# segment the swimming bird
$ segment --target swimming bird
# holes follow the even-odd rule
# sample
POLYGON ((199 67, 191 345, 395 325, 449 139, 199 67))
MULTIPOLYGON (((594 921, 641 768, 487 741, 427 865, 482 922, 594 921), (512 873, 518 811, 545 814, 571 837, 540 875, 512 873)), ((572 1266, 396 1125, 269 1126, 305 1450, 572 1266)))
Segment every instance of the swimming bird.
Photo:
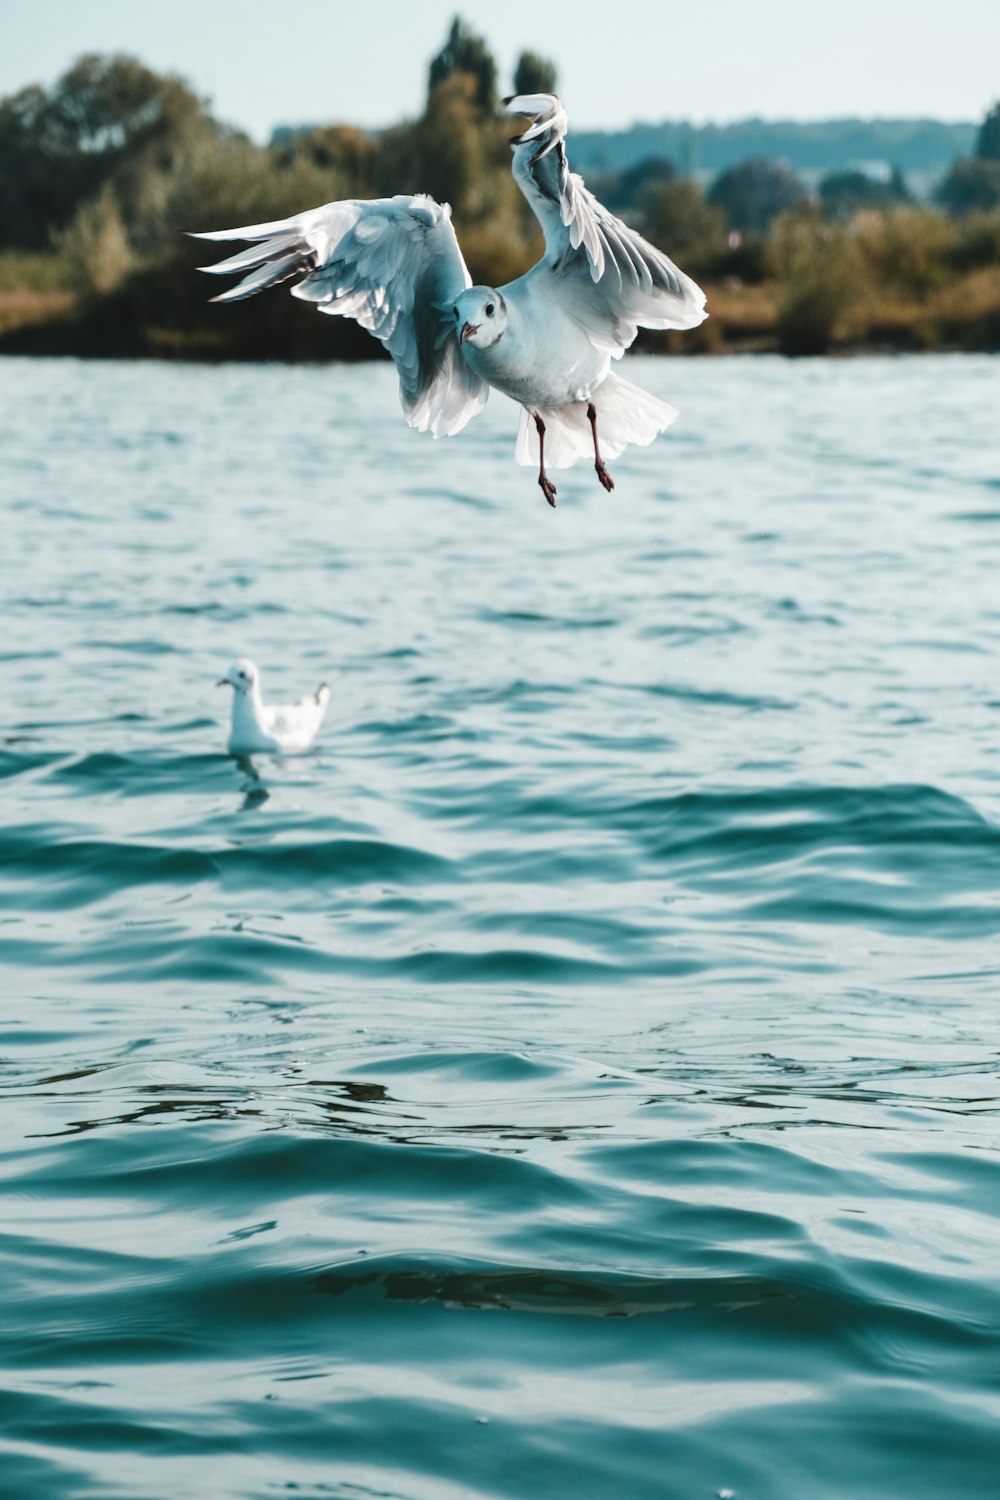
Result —
POLYGON ((231 725, 227 749, 230 754, 246 755, 258 752, 299 753, 310 749, 326 712, 330 694, 325 682, 309 697, 287 706, 267 706, 262 701, 260 672, 252 660, 241 658, 234 662, 216 685, 230 685, 234 690, 231 725))
POLYGON ((592 454, 598 479, 608 492, 615 487, 604 459, 617 457, 629 443, 648 444, 674 421, 677 410, 612 373, 611 366, 634 341, 639 327, 690 329, 706 318, 704 293, 661 252, 608 211, 569 169, 564 144, 568 118, 557 96, 543 93, 506 98, 508 112, 531 119, 528 128, 512 139, 513 175, 540 222, 546 246, 541 260, 525 274, 500 288, 473 286, 451 223, 451 209, 422 194, 333 202, 287 219, 197 235, 209 241, 250 240, 252 246, 202 270, 212 273, 241 273, 241 280, 212 301, 235 302, 297 276, 291 293, 326 313, 354 318, 384 344, 398 368, 402 408, 409 424, 436 436, 455 434, 484 407, 491 386, 523 407, 514 458, 522 465, 538 465, 538 483, 549 505, 555 505, 556 488, 546 473, 592 454))

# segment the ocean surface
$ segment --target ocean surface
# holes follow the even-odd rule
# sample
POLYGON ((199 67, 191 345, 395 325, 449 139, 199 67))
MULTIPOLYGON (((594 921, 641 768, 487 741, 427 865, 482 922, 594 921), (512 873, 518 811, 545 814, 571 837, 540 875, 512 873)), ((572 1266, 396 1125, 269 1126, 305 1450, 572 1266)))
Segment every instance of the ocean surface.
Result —
POLYGON ((404 426, 391 367, 218 367, 9 359, 0 364, 0 778, 0 1493, 15 1500, 718 1500, 997 1500, 1000 1459, 1000 363, 985 356, 784 362, 771 358, 630 361, 624 373, 682 409, 668 436, 611 464, 618 488, 606 496, 587 465, 560 474, 557 511, 512 459, 516 411, 499 397, 461 437, 436 443, 404 426), (317 750, 296 760, 226 756, 229 693, 214 682, 241 653, 259 663, 270 702, 332 684, 333 704, 317 750))

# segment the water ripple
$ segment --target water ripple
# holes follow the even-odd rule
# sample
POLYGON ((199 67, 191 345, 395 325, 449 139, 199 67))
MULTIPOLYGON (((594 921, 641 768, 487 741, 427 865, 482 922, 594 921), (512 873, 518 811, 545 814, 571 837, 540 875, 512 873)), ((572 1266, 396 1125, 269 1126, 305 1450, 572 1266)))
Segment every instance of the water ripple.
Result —
POLYGON ((491 406, 457 441, 430 446, 403 425, 389 368, 199 368, 25 360, 0 366, 6 729, 0 748, 0 1066, 5 1490, 21 1500, 244 1500, 287 1493, 371 1500, 517 1500, 537 1496, 992 1500, 996 1491, 1000 1017, 995 1004, 1000 903, 994 362, 927 360, 645 362, 636 378, 684 410, 676 435, 621 459, 613 498, 582 468, 565 476, 554 514, 511 460, 511 412, 491 406), (275 698, 333 681, 331 713, 317 750, 294 761, 227 757, 218 672, 237 653, 255 657, 275 698))

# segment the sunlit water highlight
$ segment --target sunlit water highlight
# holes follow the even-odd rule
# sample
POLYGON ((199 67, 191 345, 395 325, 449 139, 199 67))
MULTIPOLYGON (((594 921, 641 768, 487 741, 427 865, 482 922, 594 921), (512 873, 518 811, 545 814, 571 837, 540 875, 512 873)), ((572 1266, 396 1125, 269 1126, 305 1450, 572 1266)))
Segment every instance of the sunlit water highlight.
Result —
POLYGON ((780 1500, 995 1500, 1000 1470, 1000 1087, 1000 476, 996 363, 985 357, 914 360, 634 362, 628 375, 683 409, 669 437, 618 461, 612 497, 584 466, 560 477, 556 513, 512 460, 515 412, 500 400, 457 440, 434 444, 402 424, 390 369, 109 365, 27 360, 0 363, 0 566, 4 595, 0 945, 3 1131, 0 1137, 0 1491, 23 1500, 246 1500, 285 1495, 451 1500, 535 1497, 780 1500), (293 696, 340 672, 320 748, 302 760, 238 762, 223 755, 227 701, 213 682, 239 652, 258 660, 271 698, 293 696))

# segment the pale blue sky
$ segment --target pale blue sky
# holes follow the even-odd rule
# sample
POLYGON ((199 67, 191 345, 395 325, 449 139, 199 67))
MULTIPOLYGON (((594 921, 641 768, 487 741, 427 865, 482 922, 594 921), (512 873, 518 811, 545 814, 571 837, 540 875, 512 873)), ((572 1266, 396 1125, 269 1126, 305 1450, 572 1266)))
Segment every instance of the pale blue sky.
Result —
POLYGON ((120 50, 136 54, 156 70, 180 72, 212 101, 216 114, 264 139, 275 123, 337 120, 369 125, 388 124, 417 112, 422 100, 427 60, 438 49, 456 8, 487 38, 502 68, 504 88, 519 50, 529 46, 558 62, 562 95, 576 127, 623 127, 638 119, 689 118, 699 122, 759 117, 804 119, 848 115, 978 119, 1000 93, 1000 0, 953 0, 945 7, 926 8, 911 0, 843 0, 820 7, 801 0, 690 0, 686 5, 615 0, 500 0, 494 5, 408 0, 140 0, 0 0, 0 96, 32 82, 50 83, 81 52, 120 50))

